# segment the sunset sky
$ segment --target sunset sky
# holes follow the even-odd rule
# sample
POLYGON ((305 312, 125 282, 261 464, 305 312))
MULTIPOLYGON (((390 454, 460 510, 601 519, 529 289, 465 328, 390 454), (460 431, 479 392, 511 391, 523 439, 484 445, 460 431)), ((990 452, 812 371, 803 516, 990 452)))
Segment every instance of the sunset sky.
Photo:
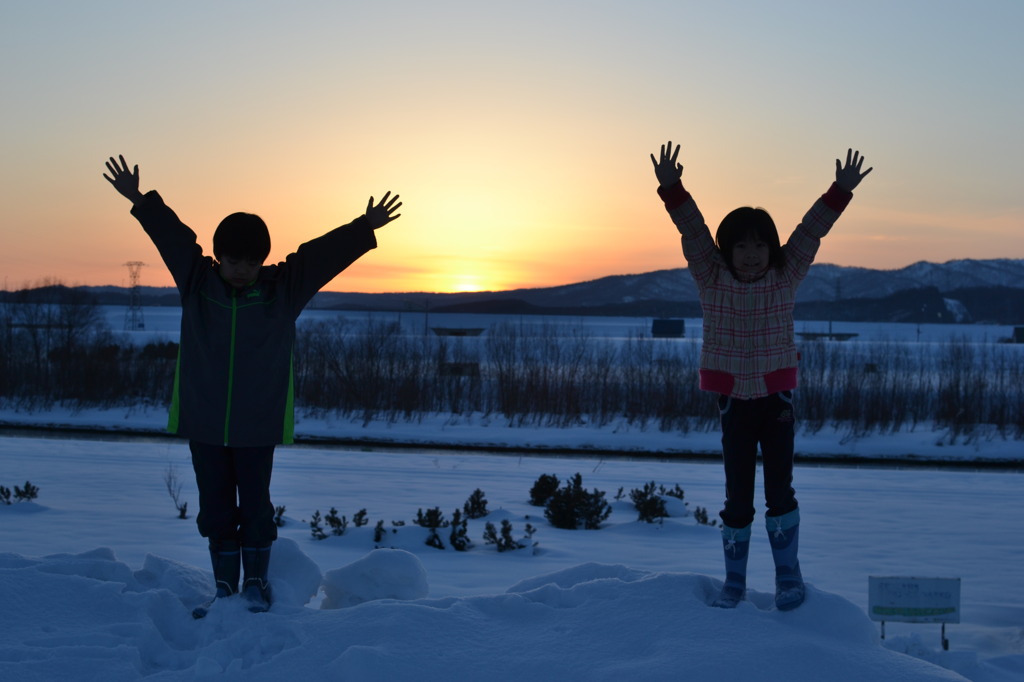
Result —
POLYGON ((774 217, 784 237, 834 178, 835 159, 852 146, 875 168, 819 252, 818 262, 884 268, 961 258, 1024 258, 1024 3, 1019 0, 700 1, 394 1, 6 1, 0 7, 2 113, 0 131, 0 270, 7 290, 55 279, 69 285, 127 284, 126 261, 144 261, 142 285, 172 286, 156 251, 102 173, 111 154, 139 164, 142 190, 157 189, 208 249, 216 223, 235 210, 258 213, 271 226, 274 262, 305 241, 363 213, 368 197, 400 192, 403 217, 378 232, 379 247, 330 283, 328 290, 365 292, 498 290, 555 285, 684 266, 675 230, 659 203, 649 155, 668 139, 682 144, 683 178, 713 229, 727 212, 740 205, 764 206, 774 217))

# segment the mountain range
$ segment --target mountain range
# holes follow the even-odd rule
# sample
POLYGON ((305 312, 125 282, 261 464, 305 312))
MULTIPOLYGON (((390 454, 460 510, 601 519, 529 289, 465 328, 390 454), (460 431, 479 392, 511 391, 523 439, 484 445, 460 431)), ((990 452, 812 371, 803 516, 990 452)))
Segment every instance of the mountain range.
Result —
MULTIPOLYGON (((799 319, 892 322, 969 322, 1019 325, 1024 324, 1024 259, 962 260, 941 263, 919 262, 894 271, 823 264, 813 265, 798 292, 795 316, 799 319)), ((499 291, 450 293, 413 292, 368 294, 323 291, 318 294, 310 305, 323 309, 390 310, 429 310, 437 312, 598 315, 662 317, 700 317, 696 286, 685 267, 628 275, 614 275, 567 285, 499 291)), ((178 295, 173 288, 139 287, 142 305, 178 305, 178 295)), ((122 287, 75 287, 89 291, 104 305, 128 305, 129 290, 122 287)))

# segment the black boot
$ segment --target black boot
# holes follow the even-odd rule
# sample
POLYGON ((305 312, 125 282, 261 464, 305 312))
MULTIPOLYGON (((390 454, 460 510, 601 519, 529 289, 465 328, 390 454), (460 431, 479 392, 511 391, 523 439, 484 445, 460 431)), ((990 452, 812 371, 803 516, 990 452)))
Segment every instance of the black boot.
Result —
POLYGON ((271 604, 271 592, 268 580, 268 573, 270 554, 270 546, 263 548, 242 547, 241 552, 241 558, 245 577, 242 590, 242 595, 249 603, 249 610, 255 613, 268 611, 271 604))
POLYGON ((214 600, 231 596, 237 593, 240 573, 240 552, 236 545, 234 549, 230 549, 230 545, 210 542, 210 553, 216 587, 215 599, 201 606, 197 607, 193 610, 193 618, 202 618, 206 616, 214 600))

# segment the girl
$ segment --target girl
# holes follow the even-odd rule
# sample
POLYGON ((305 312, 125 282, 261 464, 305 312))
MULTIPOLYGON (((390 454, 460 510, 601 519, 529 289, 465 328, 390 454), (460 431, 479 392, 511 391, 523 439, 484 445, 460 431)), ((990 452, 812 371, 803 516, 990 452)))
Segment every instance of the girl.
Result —
POLYGON ((747 556, 755 511, 753 503, 758 444, 762 453, 767 512, 765 518, 776 569, 776 607, 780 610, 794 609, 804 601, 805 589, 797 559, 799 512, 792 483, 794 426, 792 391, 796 388, 798 355, 794 340, 793 310, 796 289, 806 275, 821 241, 850 201, 853 190, 872 169, 860 171, 864 160, 857 151, 849 150, 845 165, 836 159, 836 181, 808 212, 783 246, 773 221, 764 209, 744 207, 730 212, 721 223, 715 240, 690 194, 681 185, 682 165, 676 162, 681 148, 663 144, 658 160, 650 155, 659 184, 658 193, 682 237, 683 253, 697 286, 703 310, 703 343, 700 361, 700 388, 718 394, 727 497, 721 515, 727 580, 713 605, 732 609, 745 597, 747 556))

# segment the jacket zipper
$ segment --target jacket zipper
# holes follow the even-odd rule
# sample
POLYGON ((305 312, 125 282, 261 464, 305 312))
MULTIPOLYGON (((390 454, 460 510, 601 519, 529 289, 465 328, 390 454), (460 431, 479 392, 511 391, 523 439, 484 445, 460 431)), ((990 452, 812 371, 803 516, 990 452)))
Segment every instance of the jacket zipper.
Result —
POLYGON ((234 366, 235 358, 236 332, 237 310, 237 292, 232 290, 232 299, 231 320, 228 371, 228 379, 224 429, 224 434, 223 438, 225 447, 229 444, 229 437, 230 419, 232 408, 234 366))

